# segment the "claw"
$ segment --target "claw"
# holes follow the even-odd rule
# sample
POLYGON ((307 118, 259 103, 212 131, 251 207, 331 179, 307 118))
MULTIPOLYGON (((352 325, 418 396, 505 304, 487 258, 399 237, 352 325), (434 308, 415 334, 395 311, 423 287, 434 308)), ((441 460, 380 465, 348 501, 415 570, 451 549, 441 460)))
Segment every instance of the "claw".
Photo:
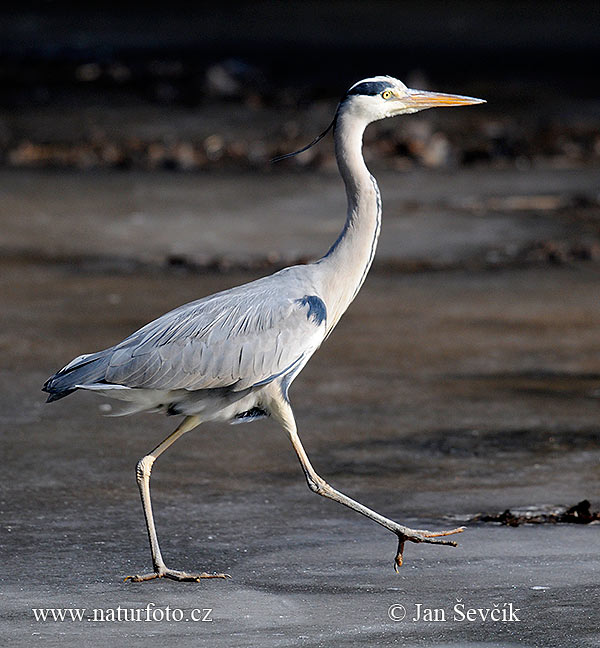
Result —
POLYGON ((394 563, 394 570, 399 574, 399 567, 401 567, 403 563, 403 554, 405 543, 404 539, 400 538, 396 557, 394 563))

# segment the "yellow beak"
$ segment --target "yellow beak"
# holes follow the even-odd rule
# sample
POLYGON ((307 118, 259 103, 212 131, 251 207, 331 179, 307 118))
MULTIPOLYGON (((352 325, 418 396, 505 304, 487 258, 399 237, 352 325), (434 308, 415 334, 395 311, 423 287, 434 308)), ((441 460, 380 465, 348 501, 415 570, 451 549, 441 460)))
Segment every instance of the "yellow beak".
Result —
POLYGON ((413 107, 420 110, 428 108, 448 106, 459 106, 486 103, 485 100, 472 97, 440 93, 415 90, 410 90, 409 98, 406 102, 408 107, 413 107))

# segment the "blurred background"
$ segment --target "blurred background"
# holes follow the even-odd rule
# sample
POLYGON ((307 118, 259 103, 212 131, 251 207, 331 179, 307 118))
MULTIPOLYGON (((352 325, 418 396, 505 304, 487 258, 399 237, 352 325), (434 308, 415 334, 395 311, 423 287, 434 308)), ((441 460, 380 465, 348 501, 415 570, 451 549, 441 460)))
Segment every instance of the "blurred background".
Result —
MULTIPOLYGON (((89 636, 130 642, 117 624, 51 627, 33 623, 28 608, 45 605, 116 606, 151 600, 187 607, 190 590, 156 582, 147 590, 118 584, 124 575, 145 570, 149 557, 133 470, 135 462, 172 430, 176 421, 155 415, 108 419, 113 404, 81 393, 47 407, 40 389, 45 379, 76 355, 110 346, 153 318, 183 303, 325 253, 343 225, 346 201, 329 137, 303 155, 272 165, 269 158, 305 146, 329 124, 339 98, 352 83, 367 76, 391 74, 413 87, 486 98, 486 105, 419 113, 369 126, 364 154, 382 189, 383 231, 373 269, 359 295, 332 335, 294 383, 291 394, 303 440, 317 470, 338 487, 384 513, 418 528, 469 524, 458 549, 409 546, 400 576, 392 574, 393 540, 360 517, 309 494, 288 441, 271 421, 228 427, 207 424, 164 454, 153 474, 153 496, 162 548, 172 566, 233 572, 236 581, 203 587, 203 603, 216 609, 219 622, 204 630, 215 646, 290 646, 355 645, 367 636, 372 645, 396 645, 399 631, 384 613, 390 603, 416 601, 440 607, 466 592, 477 607, 510 600, 527 612, 518 645, 597 645, 598 625, 590 611, 599 607, 597 533, 585 524, 550 524, 553 515, 587 499, 599 509, 600 288, 600 4, 596 1, 561 2, 482 0, 365 1, 123 2, 4 2, 0 10, 0 423, 3 429, 0 504, 4 564, 3 634, 18 641, 33 634, 78 646, 89 636)), ((414 644, 510 645, 510 625, 460 624, 448 634, 441 624, 403 626, 414 644)), ((197 645, 197 632, 187 624, 155 624, 152 631, 178 637, 178 645, 197 645)))
MULTIPOLYGON (((277 175, 283 192, 290 191, 280 175, 308 168, 322 172, 309 178, 332 177, 336 173, 332 147, 326 142, 293 160, 274 166, 269 163, 270 157, 300 148, 328 125, 337 100, 349 85, 361 77, 389 73, 413 87, 481 96, 489 105, 475 110, 429 112, 372 126, 366 136, 366 156, 372 168, 397 171, 393 185, 402 183, 403 174, 423 168, 443 171, 462 168, 485 174, 485 169, 518 170, 519 183, 536 174, 542 185, 527 188, 528 197, 503 188, 504 197, 477 198, 465 187, 444 200, 462 219, 477 211, 491 216, 489 225, 475 227, 469 256, 487 254, 487 262, 599 256, 594 226, 599 212, 596 182, 562 180, 568 187, 544 177, 541 169, 588 170, 600 164, 599 100, 595 63, 600 55, 600 10, 595 2, 221 2, 218 6, 210 3, 25 3, 17 9, 5 4, 0 10, 0 170, 13 172, 0 215, 6 224, 4 252, 19 253, 27 250, 56 257, 74 254, 74 241, 64 241, 70 226, 76 222, 83 235, 105 240, 110 219, 114 231, 125 218, 133 221, 127 232, 115 233, 95 249, 100 256, 198 266, 255 262, 274 265, 278 259, 318 255, 337 223, 313 247, 297 231, 268 247, 260 233, 257 247, 248 238, 238 246, 185 242, 186 226, 209 212, 224 222, 194 176, 204 171, 238 178, 277 175), (556 240, 556 230, 538 230, 532 240, 515 232, 502 242, 492 236, 499 212, 530 216, 533 213, 587 220, 587 229, 567 242, 556 240), (160 218, 180 229, 160 250, 136 251, 136 230, 161 237, 160 218), (156 194, 148 206, 142 201, 146 183, 178 188, 179 209, 170 198, 154 213, 156 194), (57 192, 30 171, 44 170, 57 173, 57 192), (33 212, 15 216, 26 208, 21 199, 22 181, 33 212), (89 179, 92 172, 112 172, 99 181, 89 179), (93 193, 83 206, 80 188, 93 193), (109 201, 97 215, 95 205, 109 201), (133 203, 125 207, 119 193, 133 203), (179 181, 162 173, 179 174, 179 181)), ((439 224, 429 227, 423 218, 424 235, 406 231, 406 252, 394 261, 425 265, 457 262, 453 250, 424 250, 439 224)), ((420 186, 397 207, 409 214, 434 195, 438 180, 431 187, 420 186)), ((255 183, 231 210, 238 213, 266 192, 255 183)), ((532 220, 518 219, 517 229, 532 220)))
MULTIPOLYGON (((325 123, 336 100, 351 83, 362 77, 385 73, 404 79, 409 85, 483 94, 491 103, 484 114, 461 112, 453 130, 436 136, 423 126, 396 132, 396 125, 383 127, 394 132, 381 147, 393 165, 422 164, 435 167, 456 163, 528 163, 542 159, 558 165, 598 162, 596 63, 599 53, 600 10, 595 2, 504 2, 500 0, 446 2, 430 0, 421 3, 340 1, 309 2, 285 1, 202 3, 81 3, 49 1, 0 8, 1 162, 4 167, 39 167, 191 170, 264 165, 273 153, 293 147, 325 123)), ((329 154, 322 149, 297 160, 299 165, 329 154)))

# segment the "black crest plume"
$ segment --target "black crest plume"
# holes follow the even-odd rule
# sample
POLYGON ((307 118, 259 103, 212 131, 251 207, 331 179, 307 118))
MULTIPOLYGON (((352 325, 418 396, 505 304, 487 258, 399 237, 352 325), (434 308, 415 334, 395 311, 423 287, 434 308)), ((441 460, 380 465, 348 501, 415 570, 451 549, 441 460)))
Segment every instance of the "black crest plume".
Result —
POLYGON ((332 121, 323 132, 319 135, 310 143, 306 146, 294 152, 285 154, 272 158, 269 162, 273 163, 292 157, 304 152, 318 143, 322 139, 326 136, 329 131, 334 127, 337 119, 338 114, 336 110, 336 113, 332 121))

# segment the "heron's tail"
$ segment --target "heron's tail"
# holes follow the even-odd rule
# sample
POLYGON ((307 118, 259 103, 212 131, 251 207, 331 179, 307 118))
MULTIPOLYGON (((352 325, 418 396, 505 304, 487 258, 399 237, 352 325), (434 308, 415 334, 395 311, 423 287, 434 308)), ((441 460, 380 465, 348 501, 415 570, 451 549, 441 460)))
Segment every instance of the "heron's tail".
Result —
POLYGON ((60 399, 70 394, 82 385, 101 382, 104 378, 110 358, 110 350, 105 350, 99 352, 80 356, 76 358, 47 380, 43 386, 42 391, 49 393, 47 402, 52 402, 60 399))

